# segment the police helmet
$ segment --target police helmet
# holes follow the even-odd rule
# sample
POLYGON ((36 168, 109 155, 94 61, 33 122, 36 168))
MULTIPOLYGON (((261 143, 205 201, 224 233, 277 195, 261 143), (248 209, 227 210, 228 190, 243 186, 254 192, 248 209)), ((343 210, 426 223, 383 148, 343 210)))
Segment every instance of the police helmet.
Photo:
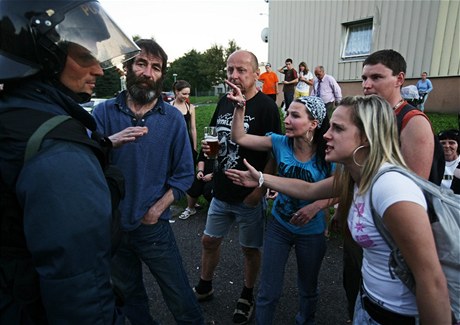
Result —
POLYGON ((91 56, 97 59, 103 69, 118 65, 138 54, 140 50, 137 46, 117 25, 107 14, 96 0, 50 0, 46 1, 34 0, 0 0, 0 82, 24 78, 42 72, 55 77, 63 70, 69 45, 76 45, 87 49, 91 56))

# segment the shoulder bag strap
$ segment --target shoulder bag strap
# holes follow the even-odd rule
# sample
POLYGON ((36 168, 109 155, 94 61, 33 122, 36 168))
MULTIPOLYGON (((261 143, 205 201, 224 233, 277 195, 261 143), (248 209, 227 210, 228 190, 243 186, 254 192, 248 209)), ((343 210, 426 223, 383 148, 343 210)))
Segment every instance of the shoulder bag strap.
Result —
POLYGON ((24 162, 26 162, 35 155, 39 150, 44 137, 52 130, 59 125, 65 121, 71 119, 71 117, 67 115, 58 115, 53 117, 41 124, 28 140, 25 152, 24 158, 24 162))

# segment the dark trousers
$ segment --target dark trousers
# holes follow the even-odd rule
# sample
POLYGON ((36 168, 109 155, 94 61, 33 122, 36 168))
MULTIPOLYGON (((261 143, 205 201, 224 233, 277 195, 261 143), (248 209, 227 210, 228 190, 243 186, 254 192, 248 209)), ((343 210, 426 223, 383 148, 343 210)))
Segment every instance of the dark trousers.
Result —
POLYGON ((294 98, 294 91, 290 92, 284 92, 284 93, 285 108, 286 112, 292 102, 294 98))
POLYGON ((358 295, 360 289, 362 276, 361 274, 362 258, 363 254, 362 249, 353 239, 350 234, 348 230, 345 230, 344 238, 343 257, 343 286, 346 293, 348 314, 350 319, 353 319, 353 317, 356 299, 358 295))
POLYGON ((326 103, 325 104, 326 109, 328 117, 330 118, 335 108, 335 103, 333 100, 332 102, 326 103))

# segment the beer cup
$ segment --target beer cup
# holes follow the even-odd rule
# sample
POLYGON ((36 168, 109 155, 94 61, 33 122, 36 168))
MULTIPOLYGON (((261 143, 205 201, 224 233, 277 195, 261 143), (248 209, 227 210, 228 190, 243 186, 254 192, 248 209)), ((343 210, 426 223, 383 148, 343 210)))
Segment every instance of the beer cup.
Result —
POLYGON ((210 148, 210 150, 207 154, 207 158, 210 159, 216 159, 218 155, 219 149, 219 144, 218 140, 217 131, 215 127, 205 127, 204 130, 204 140, 206 141, 210 148))

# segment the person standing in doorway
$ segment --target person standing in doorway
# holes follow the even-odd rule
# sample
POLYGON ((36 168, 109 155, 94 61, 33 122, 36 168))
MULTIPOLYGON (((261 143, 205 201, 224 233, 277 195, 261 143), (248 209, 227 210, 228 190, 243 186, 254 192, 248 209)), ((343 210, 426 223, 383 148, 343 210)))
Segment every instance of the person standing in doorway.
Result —
POLYGON ((291 58, 286 58, 284 66, 278 69, 279 72, 285 75, 283 83, 284 105, 285 103, 284 109, 286 112, 294 98, 294 93, 295 87, 298 81, 298 76, 297 72, 293 67, 293 62, 291 58))

